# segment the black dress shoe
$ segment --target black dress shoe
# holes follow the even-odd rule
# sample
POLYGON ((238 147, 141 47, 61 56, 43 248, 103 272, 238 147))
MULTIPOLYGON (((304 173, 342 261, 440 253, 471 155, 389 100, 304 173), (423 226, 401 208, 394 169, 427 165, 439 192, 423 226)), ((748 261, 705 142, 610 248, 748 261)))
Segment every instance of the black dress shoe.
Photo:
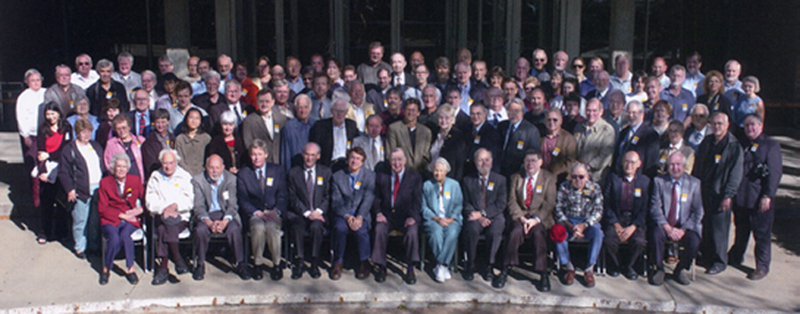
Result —
POLYGON ((611 277, 618 277, 620 274, 619 270, 615 269, 608 271, 608 275, 611 277))
POLYGON ((470 281, 474 280, 474 269, 468 267, 462 274, 463 279, 466 281, 470 281))
POLYGON ((638 279, 638 273, 632 268, 628 268, 625 273, 624 276, 629 280, 633 281, 638 279))
POLYGON ((99 280, 99 284, 101 285, 105 285, 108 283, 110 274, 110 271, 105 273, 101 272, 99 280))
POLYGON ((410 285, 412 285, 416 284, 416 279, 414 267, 413 266, 408 268, 405 278, 405 282, 410 285))
POLYGON ((497 277, 496 276, 492 282, 492 286, 499 289, 504 287, 506 283, 507 277, 509 274, 510 270, 507 268, 508 269, 504 269, 497 277))
POLYGON ((274 267, 272 268, 270 276, 273 281, 277 281, 282 279, 283 277, 283 268, 279 266, 276 267, 274 267))
POLYGON ((494 278, 494 274, 493 267, 491 266, 487 266, 482 275, 483 279, 487 282, 491 282, 494 278))
POLYGON ((202 281, 204 278, 205 270, 204 265, 198 265, 195 269, 192 275, 193 280, 198 281, 202 281))
POLYGON ((660 286, 664 283, 665 274, 664 270, 659 269, 650 277, 649 282, 651 285, 660 286))
POLYGON ((722 272, 726 269, 726 266, 724 264, 720 263, 714 263, 714 265, 710 268, 706 270, 706 274, 713 275, 718 274, 722 272))
POLYGON ((551 290, 550 279, 549 273, 545 272, 540 274, 541 277, 539 286, 538 288, 540 292, 548 292, 551 290))
POLYGON ((128 282, 133 285, 136 285, 139 281, 137 274, 134 272, 130 273, 125 275, 125 276, 128 282))
POLYGON ((181 275, 189 272, 190 270, 186 264, 184 263, 179 264, 181 265, 176 265, 175 267, 175 271, 177 275, 181 275))
POLYGON ((251 277, 255 280, 262 280, 263 278, 263 266, 257 265, 254 268, 253 266, 251 277))
POLYGON ((159 268, 156 269, 155 274, 152 281, 151 282, 152 285, 161 285, 167 282, 167 281, 169 277, 169 272, 165 269, 159 267, 159 268))
POLYGON ((312 279, 317 279, 321 277, 321 273, 318 266, 312 264, 309 270, 308 271, 309 274, 312 279))
POLYGON ((766 277, 767 276, 767 272, 762 270, 755 270, 755 271, 747 276, 748 279, 755 281, 760 280, 766 277))
POLYGON ((379 268, 377 272, 375 274, 375 280, 377 283, 381 283, 385 282, 387 274, 386 267, 384 266, 379 266, 379 268))
POLYGON ((83 251, 79 252, 76 252, 75 255, 77 258, 82 260, 86 258, 86 253, 83 251))
POLYGON ((249 269, 248 268, 246 263, 243 262, 238 264, 235 270, 235 271, 239 276, 241 280, 246 281, 251 279, 251 273, 249 269))

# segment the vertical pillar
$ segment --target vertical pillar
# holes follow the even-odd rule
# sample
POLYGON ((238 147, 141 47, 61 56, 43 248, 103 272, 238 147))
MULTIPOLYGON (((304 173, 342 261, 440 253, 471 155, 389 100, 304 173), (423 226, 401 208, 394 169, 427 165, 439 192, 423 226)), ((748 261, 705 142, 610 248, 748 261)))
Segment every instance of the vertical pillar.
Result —
POLYGON ((467 47, 468 35, 468 23, 469 19, 468 12, 468 0, 458 0, 458 13, 457 17, 458 21, 458 34, 457 51, 463 48, 467 47))
MULTIPOLYGON (((299 21, 298 12, 298 1, 290 1, 290 9, 291 31, 291 54, 299 58, 299 29, 298 25, 299 21)), ((278 0, 282 2, 284 0, 278 0)), ((285 47, 284 50, 285 53, 285 47)))
MULTIPOLYGON (((226 54, 235 59, 238 54, 237 47, 238 49, 237 40, 238 36, 236 31, 237 19, 238 16, 236 8, 238 2, 229 0, 215 0, 215 20, 217 48, 217 54, 226 54)), ((165 0, 165 3, 172 2, 165 0)))
POLYGON ((610 31, 610 37, 609 39, 611 55, 611 59, 608 63, 614 68, 614 60, 616 56, 623 53, 632 56, 634 45, 635 9, 635 0, 611 0, 610 31))
POLYGON ((275 0, 274 4, 275 26, 275 41, 276 59, 274 60, 274 64, 284 64, 285 58, 285 42, 284 19, 284 0, 275 0))
POLYGON ((507 73, 511 73, 513 76, 513 68, 515 60, 520 56, 521 21, 522 0, 507 0, 506 15, 506 38, 505 36, 506 44, 506 55, 505 66, 507 73))
POLYGON ((165 38, 167 48, 190 48, 191 46, 190 28, 189 5, 188 0, 164 0, 163 3, 164 6, 165 38))
POLYGON ((455 8, 454 0, 445 0, 445 37, 444 39, 445 43, 445 47, 444 56, 452 60, 456 55, 455 48, 456 44, 454 22, 454 6, 455 8))
POLYGON ((577 57, 580 53, 580 41, 581 19, 581 0, 562 0, 560 4, 560 14, 559 19, 560 23, 559 28, 559 45, 560 49, 568 53, 570 57, 577 57))
POLYGON ((390 42, 391 51, 388 52, 387 55, 397 52, 402 52, 403 47, 402 26, 402 22, 404 19, 404 14, 403 10, 404 2, 403 0, 391 0, 390 7, 390 37, 391 35, 390 42))
POLYGON ((483 0, 478 0, 477 24, 477 44, 475 58, 473 59, 480 60, 484 60, 484 56, 483 31, 483 0))
POLYGON ((345 2, 333 0, 331 3, 332 7, 331 18, 331 36, 330 53, 336 58, 343 61, 345 59, 347 43, 347 37, 346 27, 348 23, 348 19, 345 2))
POLYGON ((505 1, 493 1, 492 20, 493 25, 492 30, 492 40, 490 44, 492 57, 491 64, 498 65, 504 64, 504 56, 505 47, 504 45, 505 41, 503 40, 504 36, 505 14, 505 1))

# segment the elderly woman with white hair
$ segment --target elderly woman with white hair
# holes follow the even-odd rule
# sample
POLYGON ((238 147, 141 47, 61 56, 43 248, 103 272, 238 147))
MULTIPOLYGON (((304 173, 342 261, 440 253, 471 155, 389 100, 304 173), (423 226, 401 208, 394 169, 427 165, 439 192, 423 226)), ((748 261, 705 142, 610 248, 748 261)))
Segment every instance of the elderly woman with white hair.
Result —
POLYGON ((451 171, 450 163, 445 159, 440 157, 433 162, 433 178, 423 183, 422 204, 421 210, 424 221, 424 228, 435 259, 437 263, 434 269, 435 279, 439 282, 443 282, 451 277, 448 266, 454 256, 462 223, 463 200, 460 184, 455 180, 447 177, 447 173, 451 171))
MULTIPOLYGON (((437 119, 439 132, 436 134, 436 138, 432 141, 430 150, 431 160, 441 157, 447 160, 451 166, 451 170, 449 171, 447 176, 456 180, 460 181, 463 175, 464 164, 468 153, 464 135, 455 124, 456 120, 457 108, 448 104, 441 105, 437 112, 437 119)), ((434 164, 431 164, 428 170, 432 172, 434 164)))
POLYGON ((237 132, 237 118, 234 112, 229 110, 222 113, 220 117, 220 123, 222 134, 217 135, 211 139, 210 143, 206 146, 205 155, 205 159, 214 154, 219 155, 222 160, 226 170, 230 171, 234 175, 238 173, 238 169, 243 167, 249 158, 244 142, 239 132, 237 132))

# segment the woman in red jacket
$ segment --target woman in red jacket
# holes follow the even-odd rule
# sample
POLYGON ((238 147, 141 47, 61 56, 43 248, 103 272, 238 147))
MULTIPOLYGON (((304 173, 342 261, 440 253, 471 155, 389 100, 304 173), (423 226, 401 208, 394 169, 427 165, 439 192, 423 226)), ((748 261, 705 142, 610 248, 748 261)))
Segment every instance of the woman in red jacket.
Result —
POLYGON ((126 279, 132 284, 138 283, 138 278, 134 270, 134 245, 130 235, 142 226, 139 217, 143 211, 142 206, 144 195, 144 189, 139 176, 127 174, 132 163, 126 153, 117 153, 111 158, 109 172, 113 175, 104 177, 100 182, 98 208, 101 227, 104 235, 108 240, 108 247, 99 281, 101 285, 107 284, 115 256, 124 247, 126 259, 126 279))

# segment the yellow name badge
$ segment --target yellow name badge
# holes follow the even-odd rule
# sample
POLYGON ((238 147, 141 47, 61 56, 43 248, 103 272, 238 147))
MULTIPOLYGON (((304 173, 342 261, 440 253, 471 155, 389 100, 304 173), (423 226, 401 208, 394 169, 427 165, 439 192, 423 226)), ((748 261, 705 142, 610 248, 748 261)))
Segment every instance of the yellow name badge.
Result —
POLYGON ((681 196, 681 202, 686 202, 688 198, 688 195, 686 193, 682 193, 681 196))
POLYGON ((346 148, 349 149, 351 148, 351 141, 347 141, 346 144, 346 148))
POLYGON ((634 196, 637 197, 641 197, 642 193, 642 190, 639 188, 635 188, 634 192, 634 196))
POLYGON ((361 186, 361 182, 359 181, 358 180, 355 184, 354 188, 355 190, 359 190, 361 186))
POLYGON ((470 105, 473 104, 474 100, 470 98, 468 101, 468 102, 470 105))
POLYGON ((662 163, 662 164, 666 163, 667 157, 666 155, 662 155, 660 159, 660 163, 662 163))
POLYGON ((106 93, 106 99, 111 99, 113 96, 113 92, 110 92, 110 91, 106 93))
POLYGON ((273 181, 274 181, 272 177, 268 177, 266 183, 266 185, 271 187, 272 185, 273 187, 273 181))
POLYGON ((589 195, 590 191, 591 190, 583 190, 583 194, 588 195, 589 195))
POLYGON ((639 137, 638 136, 634 136, 632 139, 632 144, 637 144, 639 140, 639 137))
POLYGON ((383 152, 385 149, 385 147, 383 146, 380 147, 381 152, 383 152))
POLYGON ((476 135, 474 139, 474 144, 480 144, 480 139, 482 138, 478 135, 476 135))
POLYGON ((522 150, 524 146, 524 141, 518 141, 517 145, 517 149, 520 150, 522 150))
POLYGON ((222 195, 223 199, 223 200, 227 201, 229 198, 229 191, 223 191, 222 195))
POLYGON ((558 156, 560 152, 560 148, 556 147, 556 149, 555 147, 552 153, 553 156, 558 156))
POLYGON ((493 191, 494 189, 494 184, 493 182, 489 182, 487 186, 487 190, 489 191, 493 191))
POLYGON ((177 107, 177 103, 173 102, 172 105, 172 107, 177 107))
POLYGON ((175 187, 179 187, 179 183, 175 183, 174 186, 175 187))
POLYGON ((540 185, 537 185, 535 189, 535 192, 538 193, 542 193, 543 189, 544 188, 540 185))
POLYGON ((71 100, 69 103, 71 108, 74 108, 74 101, 71 100))
POLYGON ((317 184, 318 186, 322 186, 323 184, 323 177, 319 176, 321 177, 317 177, 317 184))
POLYGON ((752 152, 756 152, 759 145, 757 143, 753 143, 750 149, 752 152))
POLYGON ((721 156, 722 155, 718 154, 714 156, 715 160, 715 164, 716 163, 718 164, 721 160, 721 156))
POLYGON ((243 115, 246 116, 248 115, 246 114, 248 114, 246 110, 243 110, 243 115))
POLYGON ((280 133, 280 126, 277 124, 275 124, 274 127, 274 133, 280 133))
POLYGON ((688 104, 684 103, 683 105, 682 103, 682 111, 684 111, 684 112, 688 110, 688 104))
POLYGON ((718 111, 719 109, 719 103, 716 103, 714 106, 714 111, 718 111))
POLYGON ((450 191, 445 191, 444 194, 445 199, 449 200, 450 198, 451 200, 451 196, 450 191))

